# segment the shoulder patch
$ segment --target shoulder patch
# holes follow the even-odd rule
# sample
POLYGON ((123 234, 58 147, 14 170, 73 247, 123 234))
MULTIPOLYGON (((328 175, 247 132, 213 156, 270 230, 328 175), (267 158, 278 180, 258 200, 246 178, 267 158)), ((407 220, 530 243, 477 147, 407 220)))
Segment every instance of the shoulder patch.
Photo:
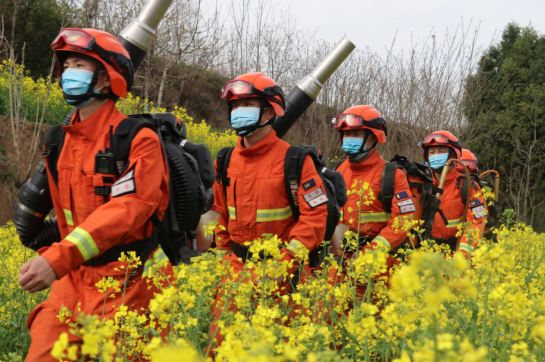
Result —
POLYGON ((112 197, 118 197, 137 192, 136 191, 134 176, 134 168, 130 171, 111 186, 112 197))
POLYGON ((310 179, 310 180, 304 183, 303 185, 303 189, 306 191, 315 186, 316 186, 316 183, 314 179, 310 179))
POLYGON ((317 188, 317 189, 312 191, 308 193, 303 195, 303 196, 307 202, 309 202, 315 198, 324 194, 324 193, 322 190, 322 188, 317 188))
POLYGON ((401 214, 409 213, 410 212, 414 212, 416 209, 414 204, 412 202, 411 204, 403 205, 405 206, 400 206, 400 210, 401 214))
POLYGON ((475 207, 480 205, 482 204, 480 200, 476 199, 478 200, 474 200, 470 201, 470 205, 471 207, 475 207))
POLYGON ((404 191, 403 192, 397 193, 395 195, 396 199, 399 200, 405 199, 409 197, 408 193, 404 191))

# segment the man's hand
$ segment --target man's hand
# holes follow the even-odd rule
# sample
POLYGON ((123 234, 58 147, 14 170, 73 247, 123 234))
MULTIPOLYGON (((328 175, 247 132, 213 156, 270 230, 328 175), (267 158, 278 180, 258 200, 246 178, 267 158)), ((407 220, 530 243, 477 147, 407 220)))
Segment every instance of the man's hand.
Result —
POLYGON ((31 293, 37 292, 49 288, 57 278, 57 276, 54 270, 44 257, 40 256, 38 258, 32 259, 22 266, 19 271, 19 284, 25 291, 29 291, 31 293))

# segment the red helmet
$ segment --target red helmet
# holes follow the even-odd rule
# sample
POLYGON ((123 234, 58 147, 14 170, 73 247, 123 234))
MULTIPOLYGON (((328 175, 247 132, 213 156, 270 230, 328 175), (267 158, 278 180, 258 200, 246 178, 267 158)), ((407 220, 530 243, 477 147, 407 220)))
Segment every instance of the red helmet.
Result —
POLYGON ((446 146, 452 148, 455 152, 457 157, 455 158, 460 159, 461 155, 462 148, 461 143, 451 132, 447 131, 435 131, 425 137, 424 141, 418 143, 423 147, 424 151, 423 157, 425 161, 428 161, 427 152, 427 147, 434 146, 446 146))
POLYGON ((338 131, 342 142, 342 131, 346 130, 367 129, 373 132, 380 144, 386 143, 387 129, 386 123, 379 112, 371 106, 367 105, 357 105, 349 108, 335 118, 335 127, 338 131))
MULTIPOLYGON (((470 150, 466 149, 462 149, 460 160, 467 167, 470 172, 473 171, 478 171, 478 161, 476 157, 470 150)), ((463 168, 457 163, 455 163, 455 168, 460 171, 463 171, 463 168)))
POLYGON ((119 97, 125 98, 133 84, 134 75, 133 72, 133 66, 128 52, 119 41, 111 34, 95 29, 64 28, 51 44, 59 63, 58 72, 59 85, 62 89, 61 79, 63 68, 63 64, 70 52, 82 53, 99 61, 104 67, 110 77, 112 93, 119 97))
POLYGON ((283 116, 285 106, 283 92, 276 82, 264 74, 255 72, 242 75, 226 83, 223 88, 221 98, 227 101, 255 97, 259 97, 267 101, 272 105, 276 115, 283 116))

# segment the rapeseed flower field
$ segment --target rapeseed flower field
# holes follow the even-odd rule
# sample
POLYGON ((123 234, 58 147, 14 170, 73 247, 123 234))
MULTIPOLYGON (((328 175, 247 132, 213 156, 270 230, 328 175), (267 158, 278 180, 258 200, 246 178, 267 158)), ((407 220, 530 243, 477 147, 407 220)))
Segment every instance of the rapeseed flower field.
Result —
MULTIPOLYGON (((59 318, 72 326, 71 333, 81 336, 83 344, 69 345, 67 334, 61 335, 52 352, 55 357, 67 361, 82 361, 90 355, 99 361, 204 361, 215 352, 217 361, 389 361, 397 362, 452 361, 544 361, 545 319, 544 273, 545 236, 522 224, 513 225, 508 223, 497 231, 498 243, 483 241, 467 258, 458 253, 448 257, 437 247, 427 242, 419 249, 405 251, 389 282, 385 276, 387 252, 379 249, 365 254, 341 266, 330 257, 326 258, 324 268, 305 278, 287 295, 280 296, 274 277, 287 274, 288 266, 279 253, 281 242, 276 236, 266 235, 250 244, 251 258, 238 278, 234 278, 229 266, 218 261, 214 253, 206 253, 190 265, 181 265, 175 268, 175 276, 169 279, 156 270, 147 281, 161 286, 162 290, 151 302, 148 310, 130 311, 129 306, 117 305, 113 319, 102 319, 102 315, 82 315, 64 308, 59 311, 59 318), (210 342, 217 337, 211 330, 213 303, 219 292, 224 301, 215 333, 221 333, 223 341, 220 346, 210 342), (367 285, 365 295, 357 295, 356 286, 367 285), (343 277, 332 282, 331 272, 343 277)), ((1 273, 3 353, 22 356, 29 343, 24 327, 26 313, 47 296, 47 292, 31 295, 22 292, 16 284, 18 266, 36 255, 20 246, 12 223, 1 228, 1 273), (7 338, 18 341, 16 348, 7 342, 7 338)), ((106 277, 98 286, 106 297, 122 292, 123 278, 106 277)), ((125 256, 127 275, 140 263, 137 256, 125 256)), ((399 220, 400 229, 414 227, 412 220, 399 220)), ((302 250, 298 257, 302 261, 307 257, 302 250)), ((210 225, 208 232, 213 232, 215 225, 210 225)), ((353 235, 347 235, 348 244, 353 235)))

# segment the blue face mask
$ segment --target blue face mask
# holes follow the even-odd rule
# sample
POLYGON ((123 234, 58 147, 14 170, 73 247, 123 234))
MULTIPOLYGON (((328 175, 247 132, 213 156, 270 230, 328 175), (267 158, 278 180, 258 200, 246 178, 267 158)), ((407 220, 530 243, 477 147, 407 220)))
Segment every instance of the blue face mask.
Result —
POLYGON ((446 163, 448 161, 449 153, 442 153, 440 154, 436 154, 428 157, 431 169, 441 169, 446 163))
POLYGON ((364 140, 363 138, 343 137, 343 144, 342 148, 350 159, 357 160, 363 157, 367 152, 366 146, 362 147, 364 152, 360 153, 360 150, 363 144, 364 140))
MULTIPOLYGON (((62 86, 63 92, 69 95, 81 95, 87 92, 92 81, 93 76, 93 72, 88 71, 79 69, 67 68, 62 74, 62 86)), ((94 98, 90 96, 89 99, 82 101, 75 100, 65 99, 67 103, 76 107, 77 108, 82 108, 86 106, 94 100, 94 98)), ((99 91, 97 89, 93 89, 94 94, 99 94, 99 91)))
POLYGON ((241 131, 239 134, 239 129, 247 127, 256 125, 259 121, 260 108, 254 107, 239 107, 231 112, 231 126, 234 128, 238 135, 244 137, 250 135, 254 131, 247 130, 241 131))

